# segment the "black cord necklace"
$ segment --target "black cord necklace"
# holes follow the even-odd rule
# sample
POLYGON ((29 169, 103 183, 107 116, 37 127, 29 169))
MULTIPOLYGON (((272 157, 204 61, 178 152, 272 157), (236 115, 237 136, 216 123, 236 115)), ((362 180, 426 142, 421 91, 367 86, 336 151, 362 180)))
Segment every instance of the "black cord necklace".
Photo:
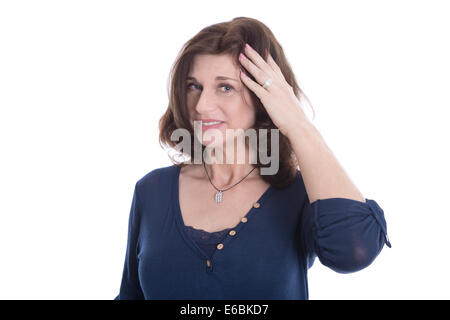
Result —
POLYGON ((221 203, 223 200, 223 192, 224 192, 230 189, 245 179, 256 167, 255 167, 243 178, 235 184, 230 187, 226 189, 221 190, 216 187, 212 182, 206 169, 205 161, 203 161, 204 167, 209 180, 213 187, 218 191, 215 195, 215 199, 216 203, 221 203))

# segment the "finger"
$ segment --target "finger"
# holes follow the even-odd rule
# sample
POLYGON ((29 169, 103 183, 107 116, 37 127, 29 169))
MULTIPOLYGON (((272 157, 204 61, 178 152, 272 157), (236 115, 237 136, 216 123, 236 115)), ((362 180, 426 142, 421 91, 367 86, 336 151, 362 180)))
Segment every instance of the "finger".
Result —
POLYGON ((268 55, 268 63, 272 68, 275 71, 279 73, 282 73, 281 70, 272 57, 270 53, 268 55))
POLYGON ((278 81, 278 83, 286 83, 286 81, 282 71, 281 70, 281 69, 269 53, 268 57, 268 61, 270 66, 273 68, 275 76, 277 77, 278 81))
POLYGON ((240 71, 240 76, 242 80, 242 81, 250 90, 254 92, 257 97, 260 98, 261 102, 265 97, 265 95, 269 92, 266 90, 260 85, 251 79, 242 71, 240 71))
POLYGON ((257 67, 264 71, 266 74, 271 75, 273 72, 273 70, 269 65, 259 54, 259 53, 248 45, 246 45, 245 48, 245 53, 257 67))
POLYGON ((241 64, 245 67, 246 71, 247 69, 251 75, 255 78, 257 82, 261 84, 261 83, 265 82, 267 77, 265 73, 250 60, 247 58, 242 54, 241 53, 240 60, 241 64))

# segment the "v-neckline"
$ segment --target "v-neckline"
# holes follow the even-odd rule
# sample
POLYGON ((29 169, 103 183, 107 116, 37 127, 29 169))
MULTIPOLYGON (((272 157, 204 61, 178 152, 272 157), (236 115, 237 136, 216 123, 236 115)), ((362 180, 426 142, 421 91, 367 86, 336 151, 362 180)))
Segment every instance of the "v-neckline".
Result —
MULTIPOLYGON (((172 202, 177 226, 181 235, 189 247, 195 251, 201 258, 213 260, 218 252, 222 252, 224 250, 215 250, 212 256, 207 255, 188 234, 182 215, 179 197, 179 180, 181 169, 180 167, 173 165, 175 169, 172 186, 172 202)), ((222 242, 226 250, 228 242, 238 238, 238 236, 244 226, 252 221, 252 217, 256 210, 261 210, 265 207, 263 204, 275 190, 275 186, 270 185, 259 198, 259 199, 255 201, 259 203, 261 208, 255 208, 253 205, 244 216, 248 221, 244 223, 241 219, 239 223, 230 229, 235 231, 237 235, 231 236, 228 232, 222 242)))

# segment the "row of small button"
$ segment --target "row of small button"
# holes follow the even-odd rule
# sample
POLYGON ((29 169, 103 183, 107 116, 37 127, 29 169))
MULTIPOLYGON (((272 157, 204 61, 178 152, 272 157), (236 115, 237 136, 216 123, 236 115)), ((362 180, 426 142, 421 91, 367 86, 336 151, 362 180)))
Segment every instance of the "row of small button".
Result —
MULTIPOLYGON (((217 245, 217 249, 219 250, 222 250, 224 246, 222 243, 220 243, 217 245)), ((253 205, 254 208, 259 208, 260 206, 261 205, 257 202, 256 201, 253 205)), ((235 230, 231 230, 230 232, 229 230, 229 235, 233 236, 237 233, 236 232, 235 230)), ((242 217, 241 220, 242 223, 245 223, 249 220, 245 217, 242 217)), ((207 262, 208 268, 210 265, 210 263, 208 259, 207 262), (209 266, 208 264, 209 262, 209 266)))

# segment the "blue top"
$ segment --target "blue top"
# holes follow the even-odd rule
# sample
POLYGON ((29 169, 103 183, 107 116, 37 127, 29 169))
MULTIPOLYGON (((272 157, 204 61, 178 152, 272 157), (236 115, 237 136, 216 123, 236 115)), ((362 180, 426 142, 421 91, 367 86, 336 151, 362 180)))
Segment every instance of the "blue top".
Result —
POLYGON ((200 233, 185 226, 181 215, 178 190, 180 167, 172 165, 152 170, 136 182, 129 217, 127 246, 120 291, 115 300, 136 299, 230 299, 308 299, 307 271, 312 265, 317 255, 322 264, 339 273, 348 273, 360 270, 370 265, 380 252, 385 243, 390 247, 383 210, 375 201, 365 198, 366 202, 342 198, 319 199, 310 204, 300 171, 292 184, 280 190, 271 185, 257 201, 260 206, 252 206, 242 220, 229 232, 219 233, 220 249, 201 244, 201 237, 195 237, 191 232, 200 233))
POLYGON ((189 235, 206 254, 211 258, 219 243, 222 243, 222 241, 226 236, 229 231, 234 228, 229 228, 225 229, 215 232, 208 232, 204 230, 195 228, 191 226, 186 226, 186 229, 189 235))

